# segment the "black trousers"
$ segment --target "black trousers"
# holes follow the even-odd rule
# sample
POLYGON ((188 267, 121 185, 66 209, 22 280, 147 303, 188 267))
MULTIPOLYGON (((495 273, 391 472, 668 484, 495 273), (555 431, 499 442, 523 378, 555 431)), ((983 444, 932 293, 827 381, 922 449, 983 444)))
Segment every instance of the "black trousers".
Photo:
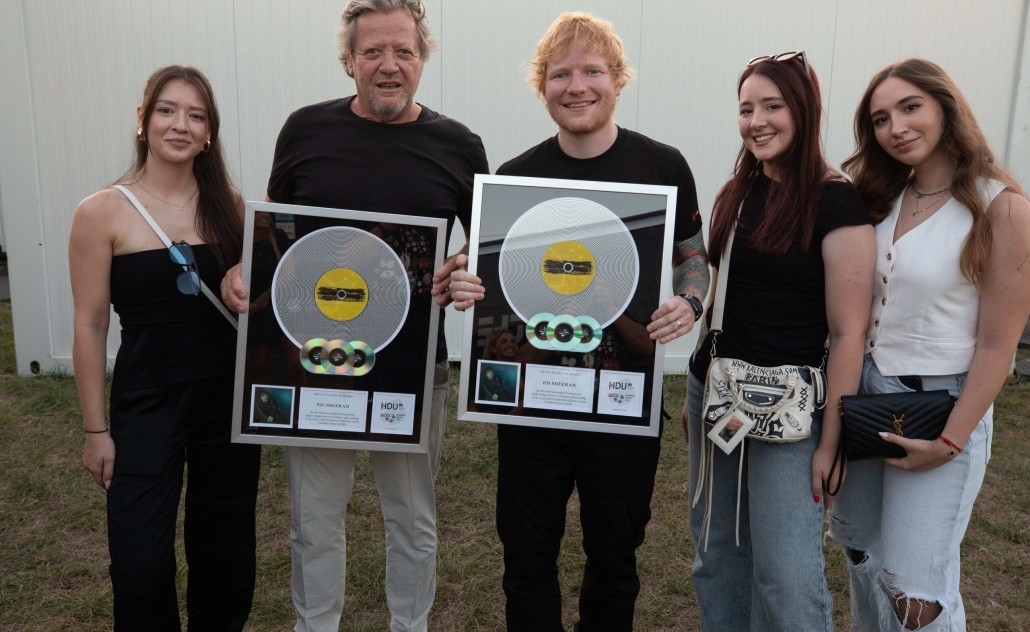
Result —
POLYGON ((636 569, 635 549, 642 543, 651 514, 650 505, 660 449, 660 438, 498 425, 499 466, 497 502, 497 530, 504 548, 503 586, 506 597, 506 628, 512 632, 562 632, 561 599, 556 562, 565 528, 567 504, 574 486, 578 489, 586 561, 580 591, 578 632, 632 631, 634 606, 640 585, 636 569))
POLYGON ((184 533, 186 561, 188 565, 187 599, 188 629, 192 632, 242 630, 251 608, 255 581, 255 510, 261 446, 230 443, 233 379, 228 376, 112 394, 111 432, 116 448, 113 480, 107 494, 108 532, 116 632, 149 632, 180 631, 180 625, 175 580, 177 567, 174 550, 176 519, 183 482, 184 464, 188 475, 184 533))

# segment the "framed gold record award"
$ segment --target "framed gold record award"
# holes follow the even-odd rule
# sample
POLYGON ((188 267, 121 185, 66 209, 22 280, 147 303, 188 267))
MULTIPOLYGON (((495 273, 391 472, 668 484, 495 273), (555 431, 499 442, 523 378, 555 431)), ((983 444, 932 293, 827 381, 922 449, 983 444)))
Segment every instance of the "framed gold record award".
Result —
POLYGON ((245 208, 242 278, 248 289, 249 310, 241 316, 238 330, 233 442, 410 452, 426 452, 440 311, 430 295, 432 274, 442 263, 446 244, 447 220, 421 217, 248 201, 245 208))
POLYGON ((460 420, 650 436, 659 436, 664 351, 648 338, 646 327, 655 308, 671 295, 671 265, 676 187, 503 176, 476 175, 468 269, 482 279, 486 297, 464 312, 461 374, 458 414, 460 420))

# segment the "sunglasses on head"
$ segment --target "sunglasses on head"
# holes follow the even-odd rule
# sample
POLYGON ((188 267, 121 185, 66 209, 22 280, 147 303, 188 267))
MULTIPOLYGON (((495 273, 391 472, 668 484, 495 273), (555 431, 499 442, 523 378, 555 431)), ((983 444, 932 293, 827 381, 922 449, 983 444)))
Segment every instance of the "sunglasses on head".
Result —
POLYGON ((191 247, 187 242, 181 241, 177 243, 171 243, 168 248, 170 259, 176 264, 186 268, 176 279, 176 284, 179 291, 184 294, 193 295, 199 294, 201 285, 196 263, 196 259, 191 247))
POLYGON ((746 63, 748 67, 764 61, 772 61, 787 62, 795 59, 800 58, 804 66, 805 72, 807 76, 811 77, 811 72, 807 61, 807 57, 804 50, 800 51, 794 51, 784 52, 773 55, 764 55, 753 58, 746 63))

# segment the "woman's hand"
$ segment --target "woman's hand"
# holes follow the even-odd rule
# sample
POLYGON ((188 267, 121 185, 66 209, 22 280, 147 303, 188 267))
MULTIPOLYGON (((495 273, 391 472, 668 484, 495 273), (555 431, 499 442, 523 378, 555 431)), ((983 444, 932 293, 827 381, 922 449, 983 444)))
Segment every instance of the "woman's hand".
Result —
MULTIPOLYGON (((835 481, 829 480, 834 458, 837 453, 837 447, 833 445, 825 445, 821 442, 813 455, 812 464, 812 485, 813 503, 823 502, 828 509, 836 498, 836 494, 831 495, 823 483, 836 486, 835 481)), ((845 474, 844 463, 838 463, 838 468, 842 468, 839 476, 842 484, 834 491, 839 492, 842 487, 845 474)), ((839 475, 835 470, 834 479, 839 475)))
POLYGON ((83 454, 83 464, 86 470, 90 473, 97 484, 106 490, 110 487, 112 479, 115 454, 115 447, 109 431, 100 433, 87 433, 83 454))
POLYGON ((954 450, 943 442, 939 440, 908 439, 891 433, 884 432, 879 434, 886 442, 901 446, 907 453, 906 457, 899 458, 888 458, 883 460, 887 465, 914 472, 927 471, 938 467, 954 459, 956 455, 951 454, 954 450))

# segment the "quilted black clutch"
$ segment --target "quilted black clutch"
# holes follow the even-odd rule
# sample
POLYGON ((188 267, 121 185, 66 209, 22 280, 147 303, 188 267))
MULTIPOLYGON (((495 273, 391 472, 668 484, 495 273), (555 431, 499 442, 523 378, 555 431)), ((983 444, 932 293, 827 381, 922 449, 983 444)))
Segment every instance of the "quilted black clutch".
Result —
POLYGON ((845 436, 845 450, 848 462, 874 458, 903 458, 907 453, 903 448, 885 441, 879 436, 879 432, 887 432, 909 438, 931 440, 939 437, 954 406, 955 398, 946 390, 843 396, 840 400, 840 410, 845 436))

